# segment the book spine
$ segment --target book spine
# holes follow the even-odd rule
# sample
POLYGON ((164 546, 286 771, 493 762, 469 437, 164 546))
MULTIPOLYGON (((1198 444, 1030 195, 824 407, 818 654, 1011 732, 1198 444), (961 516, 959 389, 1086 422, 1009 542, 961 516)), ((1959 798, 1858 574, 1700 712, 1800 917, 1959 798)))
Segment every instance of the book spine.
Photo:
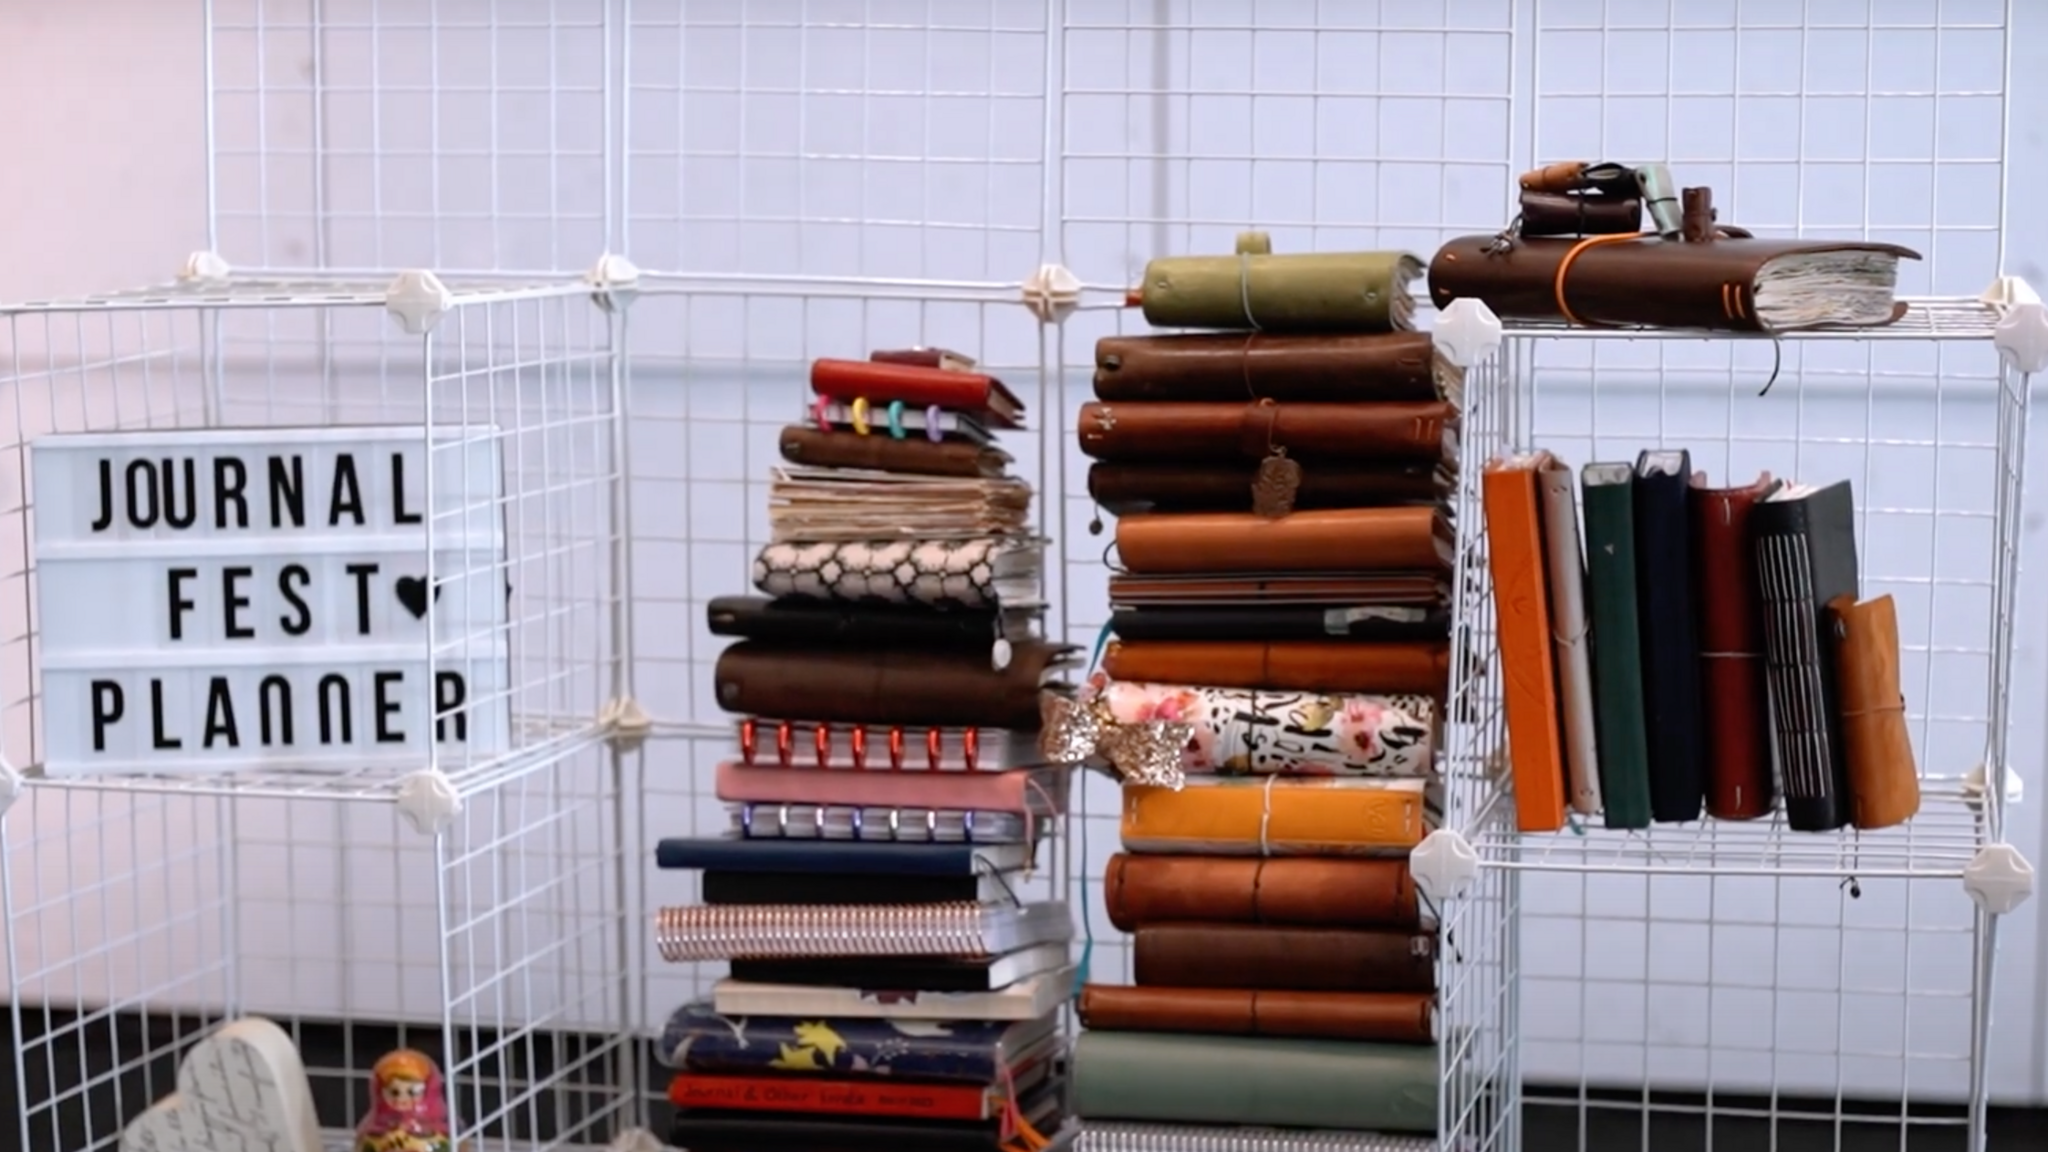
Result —
POLYGON ((995 1116, 1001 1104, 1000 1094, 988 1088, 969 1085, 908 1084, 879 1081, 874 1083, 783 1074, 758 1076, 712 1076, 684 1073, 673 1076, 668 1089, 668 1101, 678 1108, 721 1109, 979 1121, 995 1116))
POLYGON ((741 762, 750 766, 772 763, 781 767, 795 767, 801 759, 820 770, 845 765, 855 770, 883 769, 894 771, 982 770, 981 730, 972 727, 955 730, 939 728, 874 727, 856 724, 837 727, 821 723, 805 724, 748 717, 738 722, 741 762))
POLYGON ((1031 832, 1027 818, 1014 813, 969 809, 955 810, 909 807, 867 807, 850 805, 751 802, 729 805, 735 827, 745 839, 836 839, 863 842, 947 843, 995 844, 1024 842, 1031 832))
POLYGON ((1822 665, 1824 657, 1812 556, 1803 527, 1790 532, 1768 531, 1757 536, 1756 567, 1763 614, 1771 715, 1781 769, 1788 826, 1801 831, 1828 831, 1847 823, 1846 805, 1835 783, 1834 751, 1830 739, 1829 700, 1822 665))
POLYGON ((663 907, 655 915, 655 941, 661 958, 671 963, 740 958, 875 956, 941 956, 978 957, 990 954, 983 931, 981 905, 973 903, 900 905, 703 905, 663 907))

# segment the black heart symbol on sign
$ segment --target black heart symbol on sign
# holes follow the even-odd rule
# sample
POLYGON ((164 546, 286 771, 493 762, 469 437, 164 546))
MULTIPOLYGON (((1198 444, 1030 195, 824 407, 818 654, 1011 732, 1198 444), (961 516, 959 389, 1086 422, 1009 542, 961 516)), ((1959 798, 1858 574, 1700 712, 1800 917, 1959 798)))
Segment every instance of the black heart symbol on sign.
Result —
MULTIPOLYGON (((395 592, 398 600, 417 619, 423 619, 428 609, 428 586, 426 581, 420 577, 406 576, 398 579, 395 583, 395 592)), ((433 598, 437 603, 441 590, 440 585, 433 588, 433 598)))

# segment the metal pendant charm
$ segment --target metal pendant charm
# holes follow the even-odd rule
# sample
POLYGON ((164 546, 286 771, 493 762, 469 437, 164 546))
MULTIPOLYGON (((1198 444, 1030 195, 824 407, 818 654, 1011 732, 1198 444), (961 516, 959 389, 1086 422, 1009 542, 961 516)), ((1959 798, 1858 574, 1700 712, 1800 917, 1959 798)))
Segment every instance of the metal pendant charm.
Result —
POLYGON ((1293 510, 1302 476, 1302 469, 1299 463, 1285 456, 1283 450, 1270 455, 1261 461, 1252 485, 1253 512, 1262 518, 1275 519, 1285 516, 1293 510))

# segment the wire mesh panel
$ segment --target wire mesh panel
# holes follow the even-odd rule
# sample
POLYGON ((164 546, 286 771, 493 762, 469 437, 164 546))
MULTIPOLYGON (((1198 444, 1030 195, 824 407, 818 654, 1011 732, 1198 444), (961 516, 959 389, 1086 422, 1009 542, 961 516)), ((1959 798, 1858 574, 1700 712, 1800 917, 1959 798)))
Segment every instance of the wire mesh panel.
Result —
MULTIPOLYGON (((406 1043, 441 1060, 457 1130, 485 1148, 604 1143, 635 1116, 622 846, 623 799, 607 737, 625 682, 615 637, 627 626, 612 569, 620 536, 613 314, 576 283, 451 285, 422 272, 374 281, 234 279, 199 259, 189 279, 163 289, 0 309, 0 383, 7 391, 7 635, 0 647, 5 775, 27 786, 0 825, 0 864, 21 1146, 69 1151, 115 1147, 123 1125, 174 1087, 177 1055, 209 1025, 249 1012, 282 1021, 302 1049, 325 1126, 345 1129, 366 1106, 370 1063, 406 1043), (303 596, 242 601, 251 614, 337 615, 369 636, 419 634, 418 648, 368 648, 370 663, 416 661, 432 691, 404 690, 404 672, 384 672, 371 708, 327 683, 357 670, 342 651, 267 649, 268 680, 240 705, 239 761, 94 770, 68 734, 79 705, 61 696, 75 643, 50 648, 53 604, 77 612, 73 584, 90 576, 68 553, 37 542, 39 451, 78 442, 119 453, 123 436, 168 428, 244 446, 248 521, 347 518, 357 503, 411 505, 418 553, 399 535, 384 564, 350 563, 348 587, 296 585, 303 596), (390 444, 386 460, 337 454, 332 445, 390 444), (314 689, 295 681, 326 664, 337 668, 314 689)), ((150 692, 158 752, 198 736, 167 663, 150 692)), ((273 548, 214 551, 329 574, 321 546, 278 536, 273 548)), ((230 516, 236 502, 186 489, 185 509, 230 516)), ((127 547, 142 560, 172 554, 148 540, 127 547)), ((208 696, 208 744, 227 706, 208 696)), ((121 621, 134 612, 110 597, 104 614, 121 621)))

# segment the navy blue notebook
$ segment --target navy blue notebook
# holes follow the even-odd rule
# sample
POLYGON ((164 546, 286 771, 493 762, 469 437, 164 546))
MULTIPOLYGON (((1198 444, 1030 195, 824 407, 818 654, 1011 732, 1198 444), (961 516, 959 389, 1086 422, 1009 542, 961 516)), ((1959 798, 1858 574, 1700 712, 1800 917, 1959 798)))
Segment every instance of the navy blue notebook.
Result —
POLYGON ((768 840, 717 837, 662 839, 656 847, 658 868, 783 873, 850 873, 876 875, 967 876, 983 873, 1015 871, 1029 865, 1033 846, 1025 844, 956 844, 768 840))

